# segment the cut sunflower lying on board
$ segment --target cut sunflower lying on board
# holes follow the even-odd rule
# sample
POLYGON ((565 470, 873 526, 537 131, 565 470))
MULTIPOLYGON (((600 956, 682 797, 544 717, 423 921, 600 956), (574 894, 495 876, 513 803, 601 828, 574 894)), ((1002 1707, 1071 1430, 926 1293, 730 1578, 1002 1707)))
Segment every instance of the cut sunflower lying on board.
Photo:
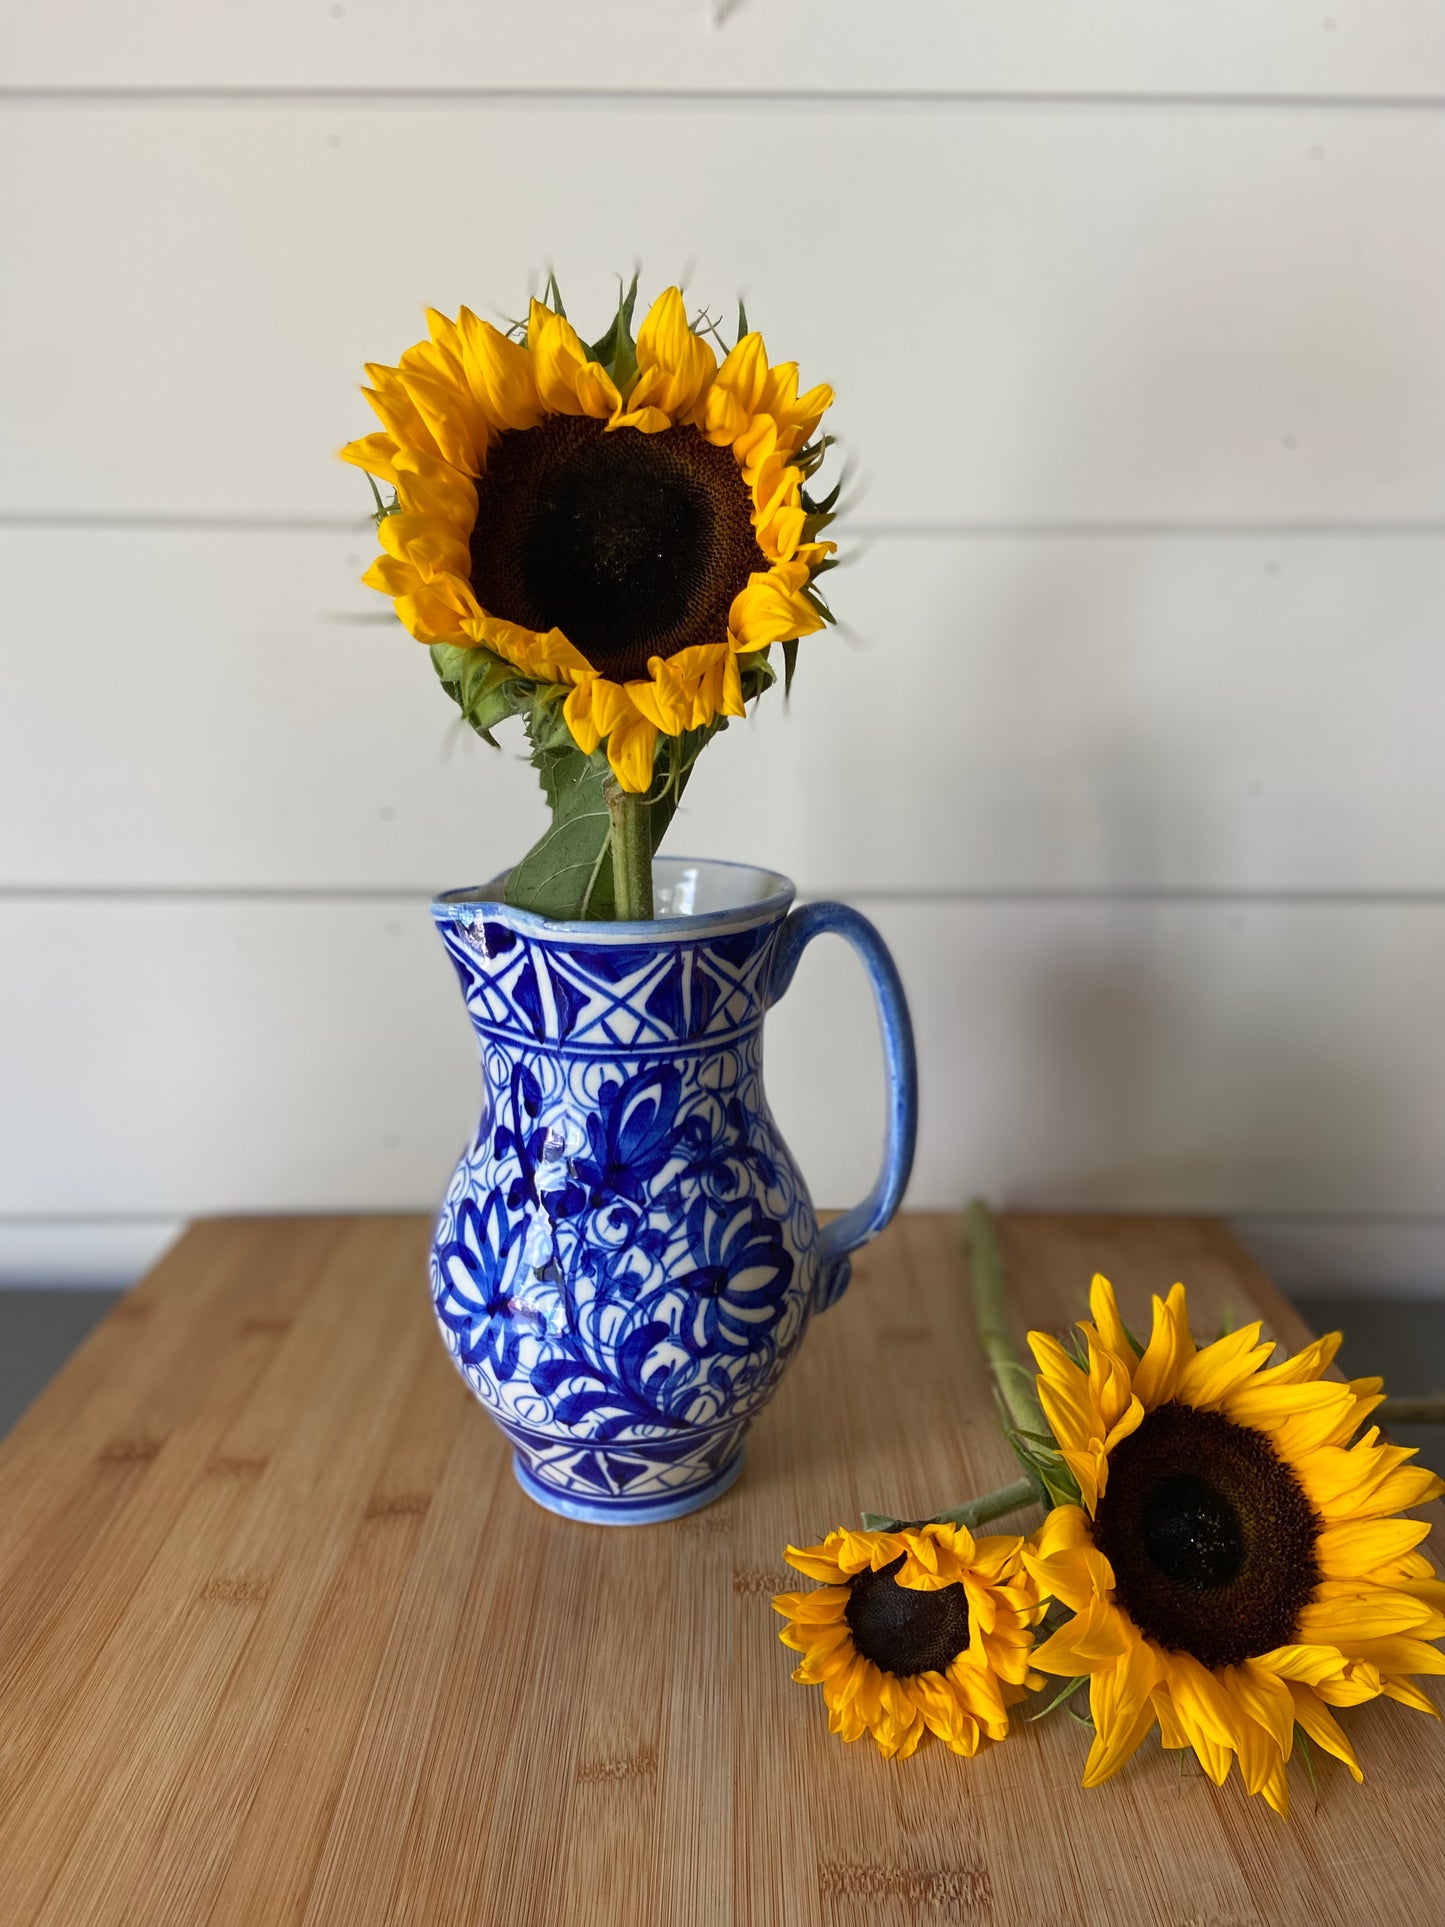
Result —
POLYGON ((522 324, 505 333, 464 307, 455 320, 428 309, 429 338, 405 350, 396 366, 369 366, 367 396, 383 428, 347 445, 341 456, 393 492, 377 499, 381 555, 363 580, 394 599, 397 617, 429 649, 442 682, 481 735, 514 713, 523 716, 554 821, 541 843, 510 873, 506 900, 555 918, 651 917, 650 862, 701 748, 777 677, 770 651, 780 645, 790 683, 797 642, 832 619, 814 584, 831 565, 835 544, 817 538, 832 518, 838 490, 816 501, 806 491, 830 445, 815 432, 834 395, 825 384, 799 394, 796 364, 774 364, 740 307, 736 340, 719 361, 707 315, 689 316, 677 286, 660 293, 633 339, 635 277, 605 334, 586 345, 566 316, 554 278, 522 324))
MULTIPOLYGON (((1429 1524, 1397 1515, 1442 1494, 1445 1483, 1363 1423, 1383 1398, 1379 1379, 1336 1380, 1325 1375, 1341 1342, 1336 1332, 1279 1361, 1257 1322, 1200 1347, 1191 1334, 1184 1286, 1154 1299, 1151 1335, 1141 1344, 1124 1327, 1110 1282, 1096 1276, 1074 1349, 1039 1331, 1028 1338, 1039 1368, 1036 1400, 1002 1337, 1001 1272, 989 1217, 975 1205, 970 1214, 980 1330, 1027 1479, 918 1527, 865 1514, 866 1531, 832 1533, 822 1546, 786 1554, 797 1568, 831 1582, 821 1592, 778 1595, 786 1642, 804 1655, 794 1678, 824 1685, 832 1730, 852 1739, 869 1730, 887 1755, 909 1753, 930 1730, 951 1741, 960 1717, 946 1698, 971 1690, 999 1625, 1007 1630, 1007 1664, 993 1668, 1001 1707, 1048 1674, 1088 1687, 1093 1738, 1082 1780, 1090 1788, 1114 1776, 1156 1726, 1166 1749, 1191 1749, 1212 1781, 1222 1785, 1237 1761, 1247 1791, 1288 1813, 1287 1767, 1299 1734, 1364 1776, 1334 1711, 1383 1696, 1432 1715, 1437 1710, 1415 1679, 1445 1672, 1445 1587, 1420 1549, 1429 1524), (1029 1540, 982 1540, 1008 1568, 1008 1619, 970 1571, 970 1549, 941 1556, 945 1536, 1004 1514, 1039 1496, 1053 1507, 1029 1540)), ((995 1740, 1008 1733, 1007 1713, 979 1730, 995 1740)))

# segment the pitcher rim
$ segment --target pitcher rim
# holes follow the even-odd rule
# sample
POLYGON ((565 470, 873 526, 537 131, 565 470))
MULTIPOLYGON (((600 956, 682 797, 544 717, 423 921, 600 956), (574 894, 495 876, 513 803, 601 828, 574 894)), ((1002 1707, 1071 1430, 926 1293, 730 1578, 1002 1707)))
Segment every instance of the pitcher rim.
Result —
POLYGON ((558 920, 506 903, 500 895, 510 871, 503 871, 479 885, 461 887, 438 893, 430 902, 430 913, 436 923, 473 922, 480 913, 540 937, 587 940, 593 943, 644 942, 718 934, 754 927, 786 914, 796 896, 795 882, 770 867, 722 859, 670 855, 654 858, 654 870, 662 866, 732 872, 773 879, 778 887, 763 896, 722 909, 633 921, 558 920))

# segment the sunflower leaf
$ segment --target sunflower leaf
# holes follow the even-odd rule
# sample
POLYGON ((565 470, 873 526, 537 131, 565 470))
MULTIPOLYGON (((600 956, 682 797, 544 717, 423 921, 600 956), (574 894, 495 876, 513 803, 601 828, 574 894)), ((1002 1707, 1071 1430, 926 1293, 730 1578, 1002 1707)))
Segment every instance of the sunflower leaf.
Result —
POLYGON ((611 866, 602 860, 610 839, 610 816, 602 787, 610 772, 604 755, 587 756, 568 738, 565 744, 555 741, 547 706, 539 703, 527 720, 533 744, 532 756, 553 818, 546 832, 507 876, 506 902, 558 921, 611 917, 611 866))
POLYGON ((749 332, 745 303, 740 295, 738 305, 738 316, 737 341, 741 341, 749 332))
POLYGON ((798 638, 787 638, 781 644, 784 662, 784 689, 785 699, 790 696, 792 683, 796 667, 798 648, 798 638))
MULTIPOLYGON (((612 921, 617 915, 613 868, 609 860, 611 819, 604 788, 610 773, 605 751, 585 756, 573 738, 563 715, 561 688, 531 692, 527 726, 535 767, 553 818, 547 831, 508 875, 506 902, 557 920, 612 921)), ((669 826, 702 746, 724 721, 676 739, 676 752, 669 767, 660 772, 651 792, 648 824, 654 853, 669 826)))

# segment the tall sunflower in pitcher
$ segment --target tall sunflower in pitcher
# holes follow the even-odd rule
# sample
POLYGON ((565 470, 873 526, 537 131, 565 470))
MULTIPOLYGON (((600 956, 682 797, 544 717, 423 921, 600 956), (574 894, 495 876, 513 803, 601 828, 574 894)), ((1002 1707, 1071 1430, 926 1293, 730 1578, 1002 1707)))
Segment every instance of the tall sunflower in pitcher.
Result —
POLYGON ((546 301, 532 300, 527 323, 504 333, 463 307, 455 321, 429 309, 429 335, 389 366, 370 365, 367 396, 383 428, 348 445, 342 455, 392 492, 376 499, 382 553, 363 579, 393 599, 402 624, 430 650, 441 681, 480 734, 520 713, 553 815, 553 827, 508 877, 507 900, 554 917, 651 917, 651 858, 701 748, 777 677, 770 653, 779 645, 790 682, 797 642, 832 618, 814 583, 832 564, 834 543, 817 539, 831 520, 837 490, 817 501, 807 492, 829 445, 816 431, 833 394, 825 384, 799 394, 796 364, 774 364, 740 308, 737 338, 719 362, 707 316, 689 316, 677 286, 660 293, 633 339, 635 277, 605 335, 584 345, 549 279, 546 301))

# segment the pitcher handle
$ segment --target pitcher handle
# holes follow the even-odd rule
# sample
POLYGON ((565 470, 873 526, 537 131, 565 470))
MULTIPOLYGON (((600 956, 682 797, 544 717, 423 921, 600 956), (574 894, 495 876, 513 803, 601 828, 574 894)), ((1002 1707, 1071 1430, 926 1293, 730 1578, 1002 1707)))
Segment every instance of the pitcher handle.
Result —
POLYGON ((876 1236, 893 1217, 907 1184, 914 1156, 917 1122, 917 1068, 912 1026, 899 973, 879 931, 867 918, 843 903, 824 901, 793 909, 780 928, 772 964, 768 1001, 775 1004, 788 989, 804 949, 815 936, 831 932, 844 938, 858 952, 872 987, 883 1040, 888 1094, 887 1128, 881 1172, 865 1199, 820 1230, 819 1271, 814 1294, 815 1308, 822 1310, 837 1302, 851 1279, 850 1253, 876 1236))

